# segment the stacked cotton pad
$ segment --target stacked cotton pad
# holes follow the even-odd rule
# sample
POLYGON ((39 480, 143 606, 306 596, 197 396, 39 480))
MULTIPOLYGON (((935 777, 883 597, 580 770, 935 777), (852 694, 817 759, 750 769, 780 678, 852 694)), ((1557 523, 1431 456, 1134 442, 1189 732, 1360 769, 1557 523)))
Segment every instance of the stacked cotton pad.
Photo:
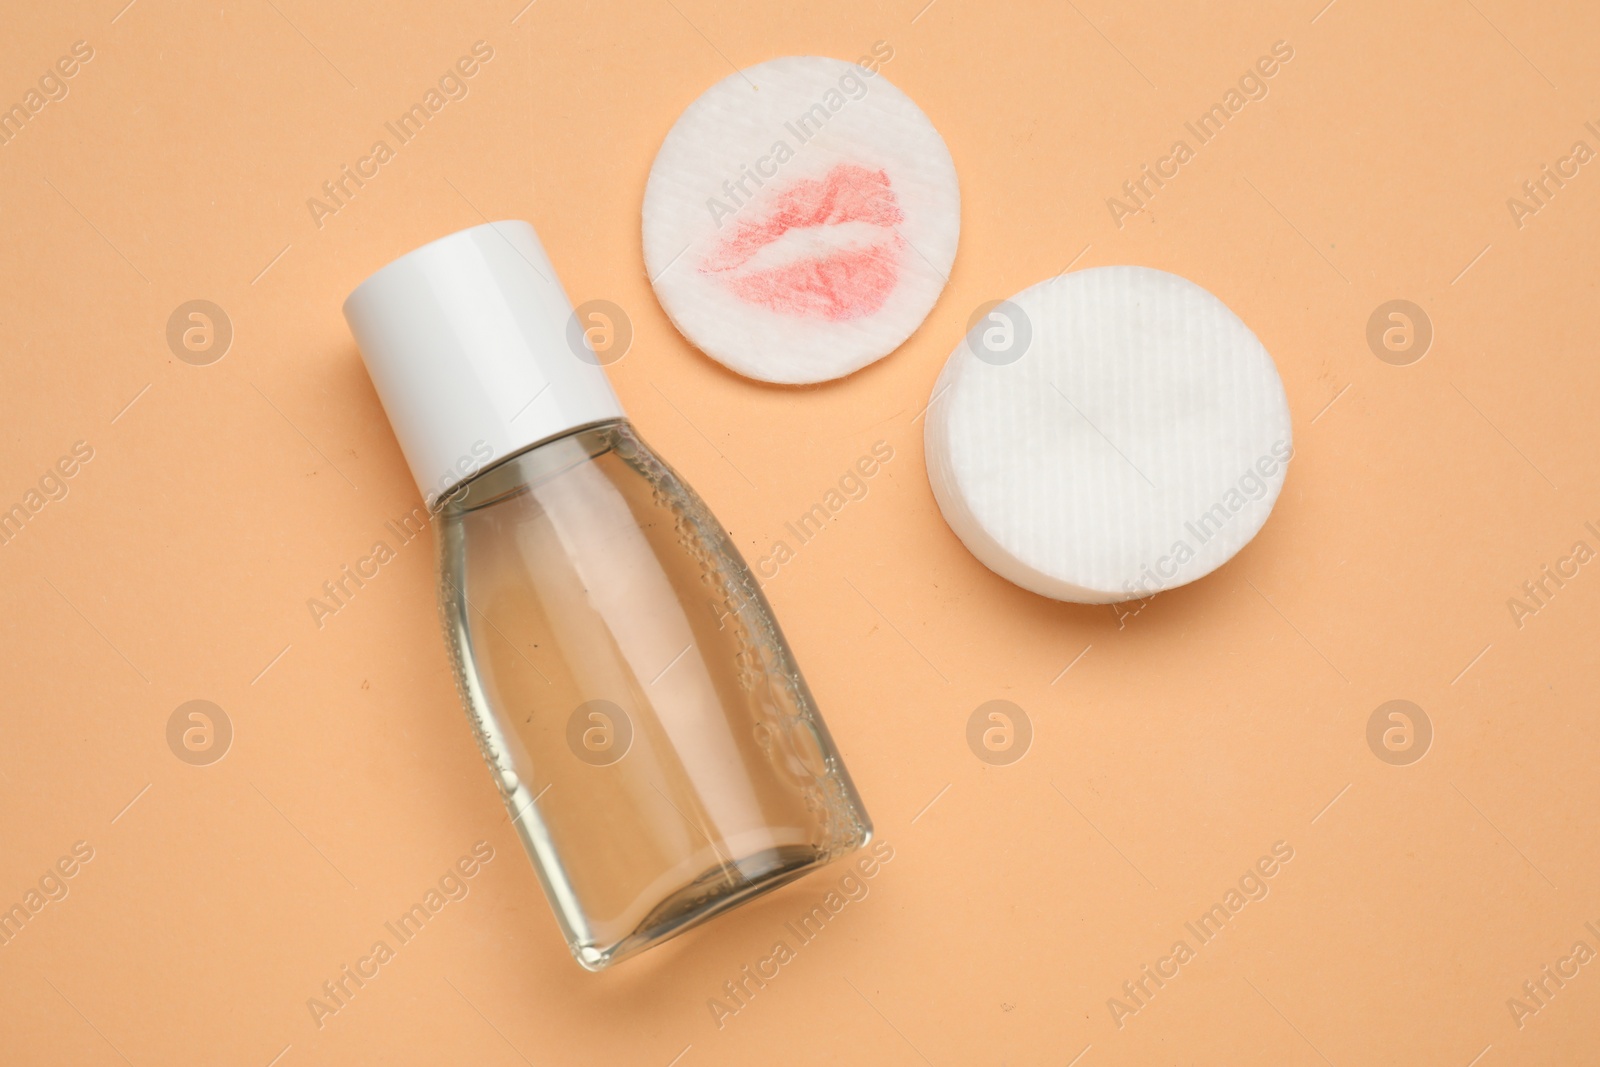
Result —
POLYGON ((1262 527, 1280 491, 1293 446, 1285 392, 1270 356, 1244 323, 1211 293, 1175 275, 1137 266, 1085 269, 1037 284, 982 315, 950 357, 935 387, 925 429, 928 476, 944 517, 962 541, 986 566, 1026 589, 1061 600, 1098 604, 1141 598, 1193 581, 1224 564, 1262 527))
POLYGON ((785 57, 733 74, 705 92, 682 114, 665 139, 651 170, 643 202, 643 242, 646 267, 662 306, 683 335, 708 355, 743 375, 769 382, 793 384, 827 381, 853 372, 893 351, 917 328, 938 298, 954 258, 959 230, 959 193, 953 162, 939 135, 919 108, 872 66, 819 57, 785 57))

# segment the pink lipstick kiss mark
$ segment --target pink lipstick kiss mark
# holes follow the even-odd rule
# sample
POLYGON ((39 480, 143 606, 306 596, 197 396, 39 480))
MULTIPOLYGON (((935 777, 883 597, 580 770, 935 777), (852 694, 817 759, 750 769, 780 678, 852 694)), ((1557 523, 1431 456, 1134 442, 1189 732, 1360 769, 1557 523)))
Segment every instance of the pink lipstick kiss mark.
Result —
POLYGON ((822 180, 800 179, 775 194, 763 218, 742 220, 730 236, 712 249, 700 266, 701 273, 722 275, 730 290, 742 300, 784 314, 840 321, 871 315, 880 309, 899 281, 899 254, 904 242, 892 228, 905 220, 885 171, 843 163, 835 165, 822 180), (772 266, 741 269, 762 250, 793 233, 792 243, 823 248, 772 266), (831 228, 863 223, 841 231, 831 228))

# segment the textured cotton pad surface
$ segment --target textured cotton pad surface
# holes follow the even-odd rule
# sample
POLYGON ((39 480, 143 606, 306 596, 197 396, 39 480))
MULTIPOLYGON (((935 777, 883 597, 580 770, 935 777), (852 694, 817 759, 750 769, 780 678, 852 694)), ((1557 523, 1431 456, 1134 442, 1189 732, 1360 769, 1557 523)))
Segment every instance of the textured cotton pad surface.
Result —
POLYGON ((1210 292, 1178 276, 1143 267, 1118 266, 1083 270, 1044 281, 1003 302, 976 323, 950 357, 935 387, 925 429, 927 464, 934 494, 949 525, 978 559, 1000 575, 1029 590, 1061 600, 1100 604, 1142 598, 1195 580, 1227 562, 1260 530, 1278 497, 1292 450, 1290 418, 1283 386, 1270 355, 1246 325, 1210 292))
POLYGON ((959 228, 959 190, 950 152, 923 112, 883 76, 864 66, 824 57, 786 57, 761 64, 725 78, 692 103, 668 133, 649 174, 643 206, 643 244, 646 267, 662 306, 679 330, 710 357, 753 379, 786 384, 814 383, 844 376, 884 356, 904 342, 932 309, 954 260, 959 228))

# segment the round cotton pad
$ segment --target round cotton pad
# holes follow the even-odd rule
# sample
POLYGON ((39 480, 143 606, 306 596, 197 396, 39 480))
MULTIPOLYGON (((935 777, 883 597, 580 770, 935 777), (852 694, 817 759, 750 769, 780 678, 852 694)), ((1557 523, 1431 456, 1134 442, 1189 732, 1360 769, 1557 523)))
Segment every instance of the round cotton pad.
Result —
POLYGON ((1088 604, 1140 599, 1195 580, 1227 562, 1260 530, 1278 497, 1292 450, 1290 418, 1282 383, 1270 356, 1248 327, 1210 292, 1180 277, 1149 268, 1122 266, 1083 270, 1044 281, 978 315, 937 381, 924 432, 931 487, 949 525, 980 561, 1015 584, 1049 597, 1088 604))
POLYGON ((950 152, 923 112, 869 63, 855 64, 825 57, 786 57, 763 63, 723 79, 691 104, 668 133, 649 174, 642 210, 645 265, 663 307, 681 333, 711 357, 752 379, 789 384, 813 383, 844 376, 884 356, 904 342, 933 308, 954 259, 959 229, 959 190, 950 152))

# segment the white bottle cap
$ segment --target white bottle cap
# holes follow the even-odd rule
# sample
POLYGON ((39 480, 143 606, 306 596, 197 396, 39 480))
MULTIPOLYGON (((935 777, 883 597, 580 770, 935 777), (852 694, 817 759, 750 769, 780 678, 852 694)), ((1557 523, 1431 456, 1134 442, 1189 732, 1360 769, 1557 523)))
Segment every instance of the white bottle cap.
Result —
POLYGON ((354 290, 342 308, 407 462, 428 506, 481 469, 524 449, 586 425, 623 417, 621 406, 574 316, 572 306, 530 223, 504 220, 468 228, 425 245, 382 267, 354 290))

